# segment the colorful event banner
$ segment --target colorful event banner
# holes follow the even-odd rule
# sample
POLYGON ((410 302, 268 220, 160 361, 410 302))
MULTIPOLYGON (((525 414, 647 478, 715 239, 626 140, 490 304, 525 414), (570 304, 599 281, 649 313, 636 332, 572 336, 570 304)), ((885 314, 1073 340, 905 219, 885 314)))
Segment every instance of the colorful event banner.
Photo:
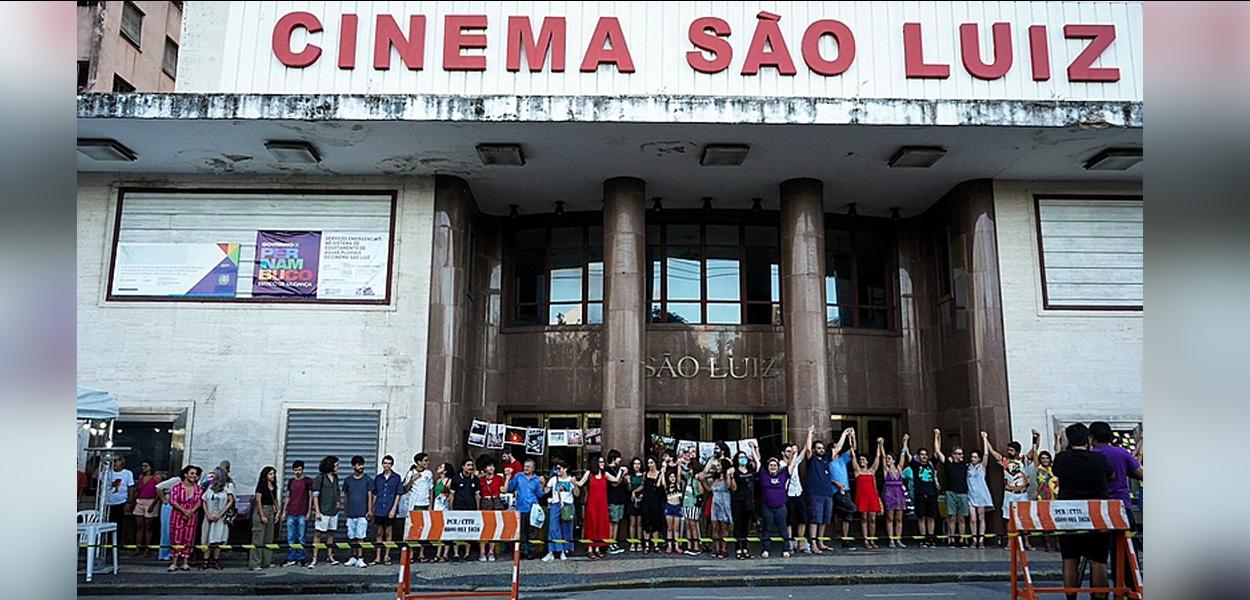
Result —
MULTIPOLYGON (((543 455, 547 448, 572 447, 584 447, 591 453, 602 452, 602 428, 571 429, 522 428, 473 419, 468 432, 468 446, 499 450, 508 445, 522 445, 526 455, 543 455)), ((726 458, 731 458, 740 450, 746 453, 750 459, 758 463, 762 458, 756 438, 724 442, 702 442, 683 440, 652 434, 651 439, 651 451, 657 456, 667 450, 676 452, 678 456, 686 454, 704 464, 713 458, 718 444, 722 444, 730 450, 726 458)))
POLYGON ((316 295, 320 299, 385 299, 387 285, 389 238, 385 232, 327 232, 322 233, 320 244, 320 269, 316 295))
POLYGON ((113 275, 112 292, 114 296, 207 297, 236 298, 241 244, 231 243, 149 243, 119 242, 117 249, 113 275))
POLYGON ((321 231, 268 231, 262 230, 257 232, 256 251, 252 295, 256 297, 294 297, 312 299, 317 297, 321 231))

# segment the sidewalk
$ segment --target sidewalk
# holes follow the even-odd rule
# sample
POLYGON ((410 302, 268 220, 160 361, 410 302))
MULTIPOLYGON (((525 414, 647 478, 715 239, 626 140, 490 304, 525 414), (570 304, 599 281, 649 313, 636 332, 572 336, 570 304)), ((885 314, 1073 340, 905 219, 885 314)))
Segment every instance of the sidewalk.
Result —
MULTIPOLYGON (((734 559, 715 560, 705 555, 694 557, 655 556, 628 553, 593 562, 579 555, 566 561, 526 561, 522 563, 522 591, 556 592, 611 588, 812 585, 871 583, 922 583, 964 581, 1007 581, 1010 568, 1009 555, 1005 549, 910 548, 905 550, 838 550, 833 555, 762 559, 757 556, 747 562, 734 559)), ((80 568, 78 595, 109 595, 132 594, 139 590, 152 595, 242 595, 286 593, 329 594, 393 591, 398 582, 398 565, 361 568, 319 564, 315 569, 277 566, 258 573, 246 569, 246 553, 235 552, 223 561, 224 570, 165 573, 166 563, 123 559, 119 575, 97 572, 93 583, 84 583, 80 568)), ((495 563, 443 563, 414 565, 413 589, 453 591, 506 588, 510 583, 512 562, 502 559, 495 563)), ((1036 579, 1057 578, 1061 566, 1058 553, 1034 552, 1030 554, 1030 568, 1036 579)))

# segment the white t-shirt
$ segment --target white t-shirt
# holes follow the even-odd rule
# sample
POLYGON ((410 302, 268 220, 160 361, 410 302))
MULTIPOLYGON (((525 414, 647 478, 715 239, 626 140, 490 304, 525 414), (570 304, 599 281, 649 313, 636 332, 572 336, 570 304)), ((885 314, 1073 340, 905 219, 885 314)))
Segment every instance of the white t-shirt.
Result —
POLYGON ((127 503, 129 499, 129 493, 130 487, 134 485, 134 480, 132 472, 126 469, 119 471, 111 470, 107 472, 103 481, 103 485, 107 486, 106 501, 107 506, 118 505, 127 503))
POLYGON ((406 488, 411 483, 410 490, 401 497, 399 511, 405 513, 419 506, 424 506, 430 502, 431 492, 434 486, 433 473, 427 469, 422 471, 410 470, 407 474, 403 483, 406 488))
POLYGON ((801 497, 803 493, 803 488, 799 473, 799 466, 803 463, 801 459, 795 461, 794 468, 790 468, 783 460, 781 466, 789 471, 789 477, 786 486, 787 497, 801 497))

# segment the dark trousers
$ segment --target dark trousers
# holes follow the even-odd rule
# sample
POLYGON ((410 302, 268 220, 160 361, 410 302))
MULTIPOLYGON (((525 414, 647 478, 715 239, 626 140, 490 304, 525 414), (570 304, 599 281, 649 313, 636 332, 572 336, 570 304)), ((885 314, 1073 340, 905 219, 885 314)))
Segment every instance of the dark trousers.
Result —
POLYGON ((116 524, 119 543, 133 543, 132 536, 132 519, 126 517, 125 512, 125 504, 108 505, 107 514, 108 521, 116 524))
POLYGON ((752 502, 733 500, 731 503, 731 512, 733 520, 733 530, 736 541, 736 548, 740 551, 748 549, 746 538, 752 521, 754 517, 752 502))
POLYGON ((530 524, 530 511, 519 513, 520 522, 519 533, 521 549, 521 554, 523 559, 531 559, 537 554, 541 554, 537 544, 531 544, 529 540, 540 540, 544 539, 544 535, 541 529, 533 528, 530 524))

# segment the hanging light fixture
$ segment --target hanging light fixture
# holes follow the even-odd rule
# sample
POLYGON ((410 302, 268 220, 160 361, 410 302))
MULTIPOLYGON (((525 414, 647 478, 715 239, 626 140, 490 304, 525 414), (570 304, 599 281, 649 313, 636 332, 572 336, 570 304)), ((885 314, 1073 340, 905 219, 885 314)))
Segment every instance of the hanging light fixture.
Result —
POLYGON ((712 211, 712 201, 710 197, 702 197, 702 210, 707 211, 712 211))
POLYGON ((514 218, 518 217, 519 213, 519 206, 516 204, 509 204, 509 217, 514 218))
POLYGON ((890 212, 892 221, 897 222, 901 221, 901 209, 898 207, 891 207, 890 212))
POLYGON ((857 210, 857 203, 849 203, 847 206, 847 217, 855 217, 858 215, 857 210))
POLYGON ((762 198, 755 197, 752 201, 752 212, 762 212, 762 198))
POLYGON ((653 204, 652 206, 652 210, 658 212, 662 210, 662 205, 661 198, 657 196, 652 199, 653 204))
POLYGON ((555 201, 555 215, 564 215, 564 207, 565 201, 555 201))

